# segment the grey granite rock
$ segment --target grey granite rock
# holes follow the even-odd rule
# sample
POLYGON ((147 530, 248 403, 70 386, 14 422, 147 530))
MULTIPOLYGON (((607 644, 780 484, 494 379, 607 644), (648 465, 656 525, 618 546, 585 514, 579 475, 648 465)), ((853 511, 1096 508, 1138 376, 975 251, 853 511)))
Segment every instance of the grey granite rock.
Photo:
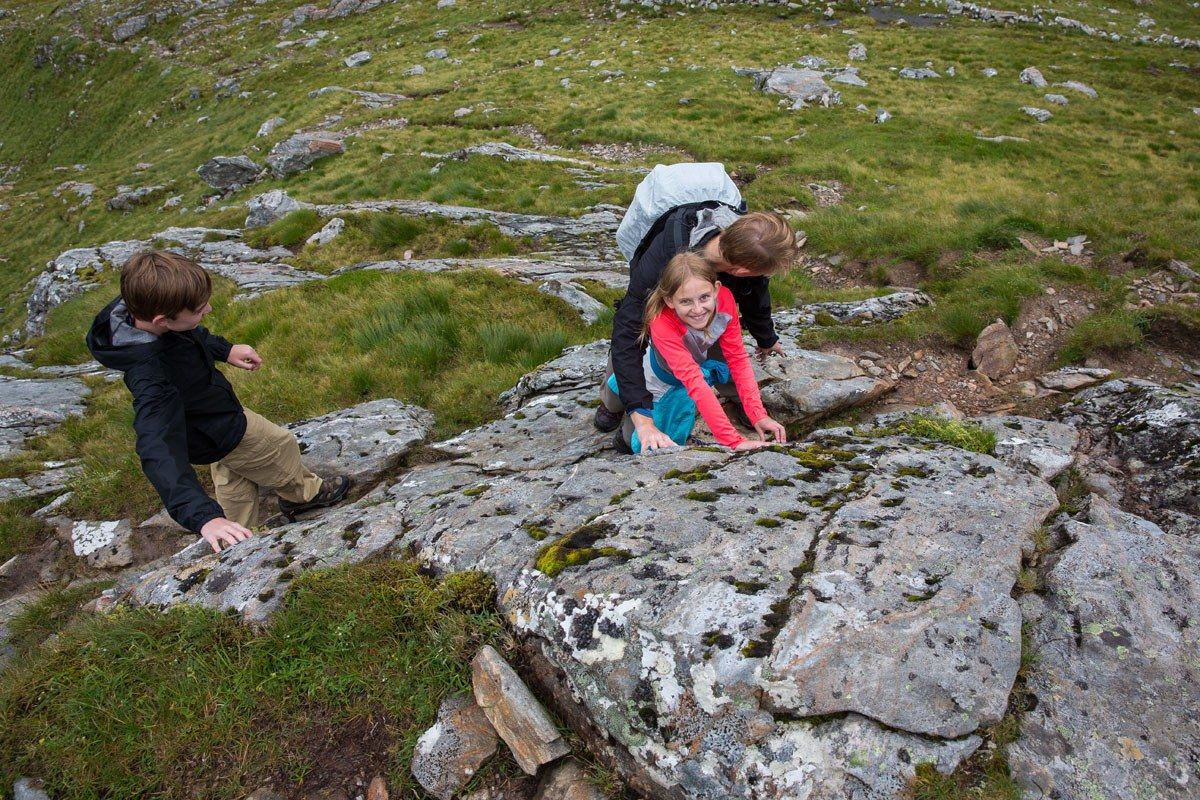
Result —
POLYGON ((248 215, 244 223, 246 228, 253 228, 264 227, 294 211, 311 206, 299 202, 290 197, 285 191, 278 189, 273 189, 248 201, 247 205, 248 215))
POLYGON ((367 51, 358 51, 345 58, 344 61, 345 66, 353 68, 369 62, 373 55, 367 51))
POLYGON ((1042 108, 1027 106, 1023 106, 1020 110, 1040 123, 1044 123, 1050 120, 1053 116, 1051 112, 1042 108))
POLYGON ((1088 85, 1081 82, 1073 80, 1054 84, 1057 87, 1067 88, 1082 94, 1092 99, 1097 99, 1098 95, 1097 91, 1088 85))
POLYGON ((1045 94, 1044 99, 1049 103, 1061 106, 1065 106, 1069 105, 1069 99, 1060 94, 1045 94))
POLYGON ((1047 81, 1036 67, 1031 66, 1022 70, 1019 77, 1021 83, 1029 84, 1037 88, 1043 88, 1048 85, 1047 81))
POLYGON ((577 310, 586 324, 591 324, 597 321, 604 312, 606 307, 586 292, 583 288, 573 281, 549 280, 538 284, 539 291, 562 300, 577 310))
POLYGON ((854 361, 837 355, 798 349, 787 351, 785 357, 771 357, 764 361, 752 360, 756 377, 759 382, 763 404, 773 418, 785 425, 810 424, 834 413, 873 401, 893 387, 889 381, 867 375, 854 361))
POLYGON ((134 207, 147 204, 157 197, 164 193, 167 187, 163 185, 152 185, 135 188, 129 187, 118 187, 117 193, 106 202, 106 208, 111 211, 132 211, 134 207))
POLYGON ((0 479, 0 501, 26 497, 37 497, 64 491, 69 481, 80 473, 83 468, 76 462, 45 462, 42 471, 19 478, 10 478, 0 479))
POLYGON ((861 43, 856 43, 849 48, 848 55, 848 59, 852 61, 867 61, 867 49, 865 45, 861 43))
POLYGON ((373 483, 395 468, 413 447, 424 441, 433 425, 433 415, 424 409, 387 398, 369 402, 321 416, 293 423, 287 426, 297 437, 305 463, 320 474, 346 474, 361 488, 373 483))
POLYGON ((1200 748, 1200 731, 1195 718, 1195 699, 1200 692, 1200 665, 1196 660, 1200 637, 1188 619, 1200 605, 1200 544, 1196 539, 1167 534, 1147 520, 1122 512, 1093 496, 1086 520, 1066 522, 1065 531, 1072 544, 1059 554, 1048 576, 1044 611, 1031 628, 1037 655, 1026 686, 1036 701, 1022 716, 1020 739, 1008 750, 1014 773, 1027 798, 1102 796, 1126 800, 1149 797, 1177 800, 1195 797, 1195 754, 1200 748))
POLYGON ((1002 416, 998 417, 982 417, 972 420, 996 435, 996 456, 1015 468, 1027 470, 1047 481, 1053 480, 1074 462, 1074 450, 1078 443, 1078 434, 1073 427, 1059 423, 1020 416, 1002 416))
POLYGON ((795 339, 812 326, 832 323, 854 325, 888 322, 933 304, 932 299, 925 293, 912 290, 901 290, 888 295, 857 301, 841 301, 816 303, 797 308, 776 311, 773 316, 776 330, 784 344, 786 350, 795 347, 795 339))
POLYGON ((348 89, 340 86, 327 86, 309 92, 309 97, 314 98, 333 93, 346 93, 354 95, 360 105, 372 109, 389 108, 402 101, 411 100, 408 96, 401 94, 348 89))
POLYGON ((306 245, 317 246, 323 246, 328 244, 340 235, 344 229, 346 223, 342 218, 336 217, 327 222, 320 230, 309 237, 306 241, 306 245))
POLYGON ((507 412, 516 411, 536 396, 549 394, 556 395, 580 392, 585 396, 590 392, 598 396, 599 385, 606 375, 610 344, 609 340, 601 340, 587 344, 566 348, 561 355, 522 377, 515 386, 500 395, 499 400, 507 412))
POLYGON ((928 68, 913 68, 905 67, 900 70, 898 74, 902 78, 920 80, 926 79, 941 78, 940 74, 933 70, 928 68))
POLYGON ((1109 369, 1100 368, 1078 367, 1065 367, 1037 377, 1037 382, 1046 389, 1057 391, 1073 391, 1094 385, 1110 377, 1112 373, 1109 369))
POLYGON ((254 181, 263 168, 244 155, 230 157, 226 156, 213 157, 197 168, 197 173, 202 180, 211 187, 224 191, 234 191, 254 181))
POLYGON ((317 160, 342 153, 346 150, 340 135, 329 133, 301 133, 293 136, 275 145, 267 156, 267 164, 276 178, 283 178, 307 169, 317 160))
POLYGON ((150 21, 149 15, 136 15, 129 18, 115 27, 112 32, 112 37, 115 42, 123 42, 144 31, 148 26, 150 21))
POLYGON ((268 119, 261 124, 257 132, 256 136, 260 138, 268 136, 275 131, 278 127, 287 121, 282 117, 276 116, 268 119))
POLYGON ((82 382, 74 378, 44 379, 22 379, 0 376, 0 457, 11 456, 20 451, 28 437, 38 435, 54 429, 73 416, 83 416, 85 409, 85 400, 91 390, 82 382))
POLYGON ((89 566, 99 569, 116 569, 130 565, 134 561, 131 523, 127 520, 108 521, 64 521, 64 526, 69 528, 69 536, 74 554, 87 562, 89 566))
POLYGON ((764 92, 782 95, 792 101, 791 107, 794 111, 811 105, 831 106, 841 104, 841 95, 826 83, 825 74, 815 69, 781 66, 770 70, 752 72, 755 88, 764 92))

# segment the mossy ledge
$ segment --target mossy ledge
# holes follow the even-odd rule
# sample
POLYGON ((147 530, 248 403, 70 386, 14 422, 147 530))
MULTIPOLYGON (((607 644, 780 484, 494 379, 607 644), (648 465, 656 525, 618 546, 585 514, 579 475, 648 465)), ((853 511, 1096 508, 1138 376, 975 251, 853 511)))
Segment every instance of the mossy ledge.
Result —
POLYGON ((613 558, 625 561, 633 557, 627 550, 609 546, 595 547, 595 543, 614 533, 616 529, 609 523, 590 523, 579 527, 558 540, 542 547, 538 552, 535 563, 536 568, 549 577, 555 577, 568 567, 580 566, 598 558, 613 558))

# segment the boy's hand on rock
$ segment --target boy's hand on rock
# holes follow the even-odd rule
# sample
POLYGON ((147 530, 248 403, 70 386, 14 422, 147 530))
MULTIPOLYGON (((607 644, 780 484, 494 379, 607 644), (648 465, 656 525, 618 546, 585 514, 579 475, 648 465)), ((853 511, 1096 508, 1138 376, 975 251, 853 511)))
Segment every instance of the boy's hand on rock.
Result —
POLYGON ((785 355, 783 348, 781 343, 777 341, 769 347, 756 346, 756 356, 761 361, 765 361, 769 356, 774 355, 781 357, 785 355))
POLYGON ((200 533, 201 537, 213 548, 214 552, 220 552, 222 543, 230 546, 246 539, 253 535, 251 531, 245 527, 228 519, 219 517, 211 520, 202 527, 200 533))
POLYGON ((768 441, 769 437, 773 437, 778 442, 786 442, 787 435, 785 427, 776 421, 769 417, 765 417, 754 424, 754 427, 760 438, 764 442, 768 441))
POLYGON ((250 345, 239 344, 231 347, 227 362, 228 363, 238 368, 251 371, 257 370, 262 364, 262 358, 250 345))

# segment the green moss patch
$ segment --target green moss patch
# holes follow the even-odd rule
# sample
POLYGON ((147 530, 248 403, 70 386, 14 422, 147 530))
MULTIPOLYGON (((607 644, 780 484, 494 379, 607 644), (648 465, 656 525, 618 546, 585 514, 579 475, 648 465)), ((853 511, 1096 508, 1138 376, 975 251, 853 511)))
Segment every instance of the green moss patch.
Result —
POLYGON ((534 566, 549 577, 555 577, 565 569, 582 565, 598 558, 614 558, 625 562, 633 555, 624 549, 608 546, 595 547, 596 543, 615 532, 615 528, 607 523, 591 523, 581 526, 560 539, 539 549, 534 566))

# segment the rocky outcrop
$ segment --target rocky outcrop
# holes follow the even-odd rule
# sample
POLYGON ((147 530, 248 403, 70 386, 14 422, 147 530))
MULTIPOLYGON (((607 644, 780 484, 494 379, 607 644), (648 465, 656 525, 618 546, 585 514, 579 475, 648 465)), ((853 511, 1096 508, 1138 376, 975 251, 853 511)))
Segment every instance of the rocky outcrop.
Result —
POLYGON ((285 35, 295 28, 303 25, 308 22, 335 19, 368 12, 392 0, 331 0, 327 7, 321 8, 313 4, 306 4, 293 9, 289 15, 283 19, 280 27, 281 33, 285 35))
POLYGON ((1045 598, 1028 604, 1032 619, 1032 638, 1037 656, 1026 686, 1032 698, 1021 720, 1020 739, 1009 749, 1014 775, 1027 798, 1088 797, 1101 790, 1105 796, 1125 800, 1146 797, 1181 800, 1195 796, 1194 754, 1200 749, 1200 732, 1195 719, 1195 698, 1200 692, 1200 668, 1195 659, 1200 637, 1189 618, 1200 605, 1200 585, 1195 568, 1200 562, 1200 540, 1167 533, 1148 521, 1116 509, 1095 496, 1084 519, 1065 523, 1064 531, 1070 542, 1049 571, 1045 598))
POLYGON ((741 74, 753 77, 755 90, 781 95, 791 101, 791 110, 797 110, 814 104, 827 107, 841 104, 841 94, 830 87, 826 81, 826 74, 814 68, 791 66, 780 66, 770 70, 737 70, 741 74))
POLYGON ((244 223, 245 227, 249 229, 264 227, 294 211, 312 206, 298 202, 279 189, 274 189, 256 197, 247 202, 248 215, 244 223))
POLYGON ((106 202, 106 208, 111 211, 120 211, 127 212, 132 211, 135 207, 145 205, 165 192, 167 187, 163 185, 153 185, 135 188, 127 186, 118 187, 117 193, 106 202))
POLYGON ((405 95, 393 93, 387 93, 349 89, 339 86, 326 86, 319 89, 311 91, 308 96, 313 99, 332 93, 347 93, 352 94, 360 105, 372 109, 389 108, 400 102, 412 99, 405 95))
POLYGON ((8 457, 20 451, 26 439, 52 430, 73 416, 82 416, 85 410, 85 400, 91 390, 82 382, 74 378, 44 379, 22 379, 0 376, 0 457, 8 457))
POLYGON ((321 416, 293 423, 287 426, 297 437, 306 466, 322 474, 346 474, 360 487, 368 487, 395 468, 414 446, 425 440, 434 422, 432 414, 424 409, 388 398, 369 402, 321 416))
POLYGON ((852 360, 837 355, 804 350, 787 351, 785 358, 771 357, 764 361, 752 360, 756 377, 759 382, 764 405, 772 417, 785 425, 810 424, 838 411, 872 402, 893 387, 886 379, 870 376, 852 360))
POLYGON ((36 497, 64 491, 69 481, 80 473, 82 468, 78 462, 45 462, 41 471, 22 477, 13 477, 0 479, 0 501, 26 497, 36 497))
POLYGON ((1128 379, 1109 382, 1080 392, 1072 402, 1059 409, 1059 419, 1081 431, 1081 447, 1086 456, 1081 465, 1093 490, 1105 494, 1108 500, 1152 520, 1170 533, 1200 533, 1200 409, 1200 387, 1195 384, 1167 388, 1143 380, 1128 379))
POLYGON ((884 296, 855 301, 824 302, 811 304, 794 309, 786 309, 775 312, 773 318, 776 330, 786 350, 797 347, 795 339, 811 327, 843 324, 856 325, 880 323, 892 321, 932 304, 931 298, 923 292, 903 289, 884 296))
POLYGON ((435 724, 421 735, 415 745, 411 769, 412 774, 425 790, 440 800, 450 800, 462 790, 477 770, 496 751, 498 742, 496 732, 483 711, 470 696, 458 694, 447 697, 441 704, 435 724))

